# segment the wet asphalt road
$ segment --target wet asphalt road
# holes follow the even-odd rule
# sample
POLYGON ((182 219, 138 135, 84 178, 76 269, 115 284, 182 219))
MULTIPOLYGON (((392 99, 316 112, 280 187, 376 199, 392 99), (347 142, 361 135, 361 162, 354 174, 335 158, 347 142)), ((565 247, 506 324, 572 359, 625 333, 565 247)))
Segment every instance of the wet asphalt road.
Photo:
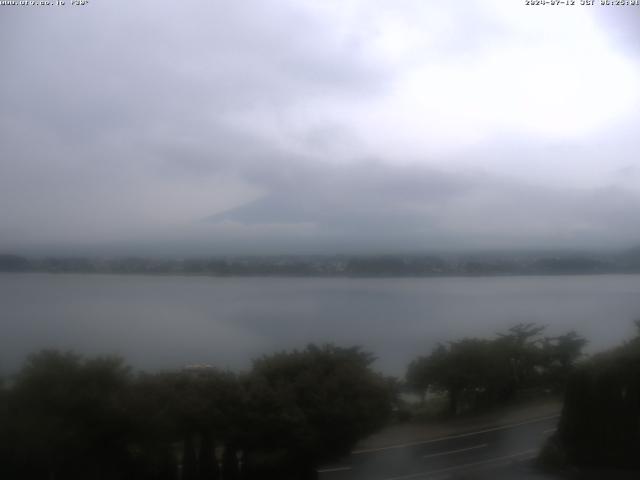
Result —
POLYGON ((423 480, 468 479, 536 479, 551 478, 536 471, 532 464, 546 438, 554 432, 559 417, 556 415, 534 420, 426 441, 410 443, 375 449, 355 451, 340 464, 323 467, 319 472, 319 480, 423 480))

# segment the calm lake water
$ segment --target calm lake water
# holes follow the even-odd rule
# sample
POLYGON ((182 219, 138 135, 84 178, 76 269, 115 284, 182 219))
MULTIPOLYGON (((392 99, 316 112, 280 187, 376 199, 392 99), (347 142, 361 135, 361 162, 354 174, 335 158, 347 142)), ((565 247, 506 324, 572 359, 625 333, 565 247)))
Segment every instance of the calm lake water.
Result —
POLYGON ((489 336, 519 322, 537 322, 549 325, 548 332, 554 334, 574 329, 589 339, 591 352, 611 346, 629 337, 634 331, 632 320, 640 317, 640 275, 390 279, 304 278, 214 278, 208 277, 22 274, 0 274, 0 371, 7 372, 16 368, 28 353, 44 347, 67 348, 88 354, 115 353, 124 356, 130 364, 143 369, 172 368, 191 363, 207 363, 239 370, 249 366, 251 358, 283 348, 303 347, 307 342, 333 342, 340 345, 360 345, 378 355, 377 367, 386 373, 401 374, 413 356, 427 352, 438 342, 474 335, 489 336))

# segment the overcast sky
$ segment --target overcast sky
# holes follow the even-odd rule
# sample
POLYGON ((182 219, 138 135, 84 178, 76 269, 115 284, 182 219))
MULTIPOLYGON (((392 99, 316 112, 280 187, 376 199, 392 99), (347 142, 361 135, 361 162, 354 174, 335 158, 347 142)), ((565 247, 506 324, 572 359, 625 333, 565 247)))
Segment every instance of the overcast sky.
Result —
POLYGON ((0 6, 0 236, 0 250, 27 253, 105 253, 170 254, 395 252, 490 248, 618 248, 640 244, 640 7, 525 6, 524 1, 488 0, 449 2, 422 0, 138 1, 92 0, 85 7, 0 6))

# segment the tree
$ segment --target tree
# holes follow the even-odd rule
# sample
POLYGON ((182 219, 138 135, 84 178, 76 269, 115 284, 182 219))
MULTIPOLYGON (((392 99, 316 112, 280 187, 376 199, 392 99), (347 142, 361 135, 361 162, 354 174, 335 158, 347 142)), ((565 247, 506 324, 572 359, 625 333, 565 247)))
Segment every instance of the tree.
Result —
POLYGON ((22 478, 33 477, 55 479, 91 478, 127 469, 126 435, 128 431, 127 419, 123 400, 130 377, 128 368, 118 358, 101 358, 86 360, 74 354, 51 351, 44 351, 30 357, 15 379, 8 403, 8 411, 16 454, 14 465, 22 478))
POLYGON ((214 455, 214 448, 233 443, 243 428, 242 421, 244 402, 240 383, 234 374, 208 367, 200 369, 141 375, 135 384, 131 403, 136 414, 135 445, 144 472, 140 475, 155 478, 160 475, 169 476, 181 468, 183 480, 200 478, 215 479, 219 472, 218 462, 214 455))
POLYGON ((529 323, 516 325, 493 340, 469 338, 438 345, 428 356, 419 357, 410 363, 406 376, 408 384, 422 395, 428 390, 446 393, 449 399, 449 414, 454 415, 462 411, 488 407, 511 400, 520 392, 532 388, 554 386, 560 389, 579 357, 586 341, 574 332, 556 337, 541 338, 544 327, 529 323))
POLYGON ((390 415, 392 397, 388 382, 369 368, 375 358, 357 348, 343 348, 327 345, 320 347, 310 344, 305 350, 262 357, 255 362, 247 382, 249 422, 251 435, 244 439, 248 451, 250 466, 254 470, 266 466, 280 478, 313 478, 316 464, 348 453, 358 440, 379 428, 390 415))
MULTIPOLYGON (((571 464, 606 467, 627 467, 640 468, 640 379, 640 334, 629 341, 614 349, 594 356, 571 373, 565 394, 564 405, 557 433, 546 447, 545 451, 561 452, 563 458, 571 464)), ((568 344, 572 346, 575 339, 569 338, 568 344)))
POLYGON ((499 348, 503 350, 509 363, 510 373, 510 379, 507 387, 507 394, 510 398, 519 390, 531 386, 535 383, 535 379, 539 374, 537 368, 541 362, 541 350, 540 350, 542 339, 540 335, 546 328, 545 326, 540 326, 533 323, 522 323, 510 328, 506 334, 499 334, 497 340, 499 348))
POLYGON ((15 453, 13 449, 13 441, 10 428, 8 405, 9 393, 4 380, 1 376, 0 379, 0 478, 9 478, 9 473, 8 468, 15 453))
POLYGON ((574 330, 563 335, 555 337, 545 337, 541 349, 541 353, 543 358, 542 363, 544 368, 543 375, 543 380, 544 384, 555 390, 561 391, 564 387, 577 362, 582 356, 582 351, 587 343, 586 339, 577 334, 574 330))

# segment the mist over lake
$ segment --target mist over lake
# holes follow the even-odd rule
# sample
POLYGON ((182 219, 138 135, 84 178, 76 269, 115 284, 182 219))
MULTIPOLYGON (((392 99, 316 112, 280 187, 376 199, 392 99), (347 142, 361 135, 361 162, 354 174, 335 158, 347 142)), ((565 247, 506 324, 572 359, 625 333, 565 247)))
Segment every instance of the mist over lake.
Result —
POLYGON ((341 346, 360 345, 379 356, 375 366, 385 373, 401 375, 412 357, 428 353, 435 344, 468 336, 491 336, 519 322, 536 322, 548 325, 548 335, 574 329, 589 340, 588 350, 594 352, 627 340, 633 331, 633 320, 640 317, 640 275, 554 276, 458 278, 363 279, 337 278, 224 278, 184 276, 0 274, 0 300, 3 330, 0 340, 0 372, 12 372, 29 353, 45 347, 69 349, 88 354, 116 354, 124 356, 134 367, 149 370, 180 367, 192 363, 209 363, 223 368, 242 369, 249 367, 252 358, 281 349, 303 347, 309 342, 332 342, 341 346))

